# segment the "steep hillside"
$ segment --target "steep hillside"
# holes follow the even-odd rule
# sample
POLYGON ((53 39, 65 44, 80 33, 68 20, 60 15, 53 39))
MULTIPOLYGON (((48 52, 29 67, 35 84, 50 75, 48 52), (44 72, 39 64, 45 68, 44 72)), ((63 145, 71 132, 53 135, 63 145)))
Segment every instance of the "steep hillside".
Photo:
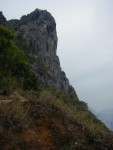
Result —
POLYGON ((113 109, 109 109, 111 110, 106 110, 99 113, 97 117, 104 123, 105 123, 108 128, 113 131, 113 109))
POLYGON ((83 102, 79 101, 75 91, 69 82, 65 74, 61 69, 59 59, 56 53, 57 45, 56 24, 54 19, 48 11, 36 9, 35 11, 31 13, 26 16, 22 16, 21 20, 13 20, 7 21, 0 11, 0 83, 0 150, 113 150, 113 133, 102 123, 88 110, 87 105, 83 102))
POLYGON ((109 129, 113 131, 113 109, 104 110, 104 111, 98 113, 95 111, 91 109, 89 109, 94 115, 106 125, 109 129))
POLYGON ((103 150, 113 150, 113 134, 106 128, 104 124, 100 123, 95 117, 88 112, 86 108, 81 105, 74 106, 66 103, 65 99, 61 99, 57 98, 58 96, 53 93, 49 91, 43 91, 39 94, 32 92, 28 92, 26 93, 22 91, 19 91, 14 93, 10 96, 5 97, 1 97, 0 110, 0 149, 5 150, 45 150, 103 150))

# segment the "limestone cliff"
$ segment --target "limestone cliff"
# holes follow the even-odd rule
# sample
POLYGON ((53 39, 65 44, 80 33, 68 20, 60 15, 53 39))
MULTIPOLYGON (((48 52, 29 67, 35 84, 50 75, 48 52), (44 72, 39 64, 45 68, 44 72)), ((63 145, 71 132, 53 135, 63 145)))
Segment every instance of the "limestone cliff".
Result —
POLYGON ((64 72, 61 69, 59 59, 57 55, 56 56, 57 46, 57 41, 56 24, 54 19, 51 15, 50 13, 45 10, 41 10, 37 9, 35 11, 25 16, 22 16, 20 20, 11 20, 7 22, 7 26, 12 29, 16 32, 16 36, 18 40, 23 45, 25 53, 29 56, 32 66, 32 68, 34 71, 41 79, 47 85, 55 87, 58 91, 62 91, 66 93, 70 93, 74 95, 75 95, 76 99, 78 99, 74 90, 72 86, 70 86, 69 81, 66 76, 64 72))

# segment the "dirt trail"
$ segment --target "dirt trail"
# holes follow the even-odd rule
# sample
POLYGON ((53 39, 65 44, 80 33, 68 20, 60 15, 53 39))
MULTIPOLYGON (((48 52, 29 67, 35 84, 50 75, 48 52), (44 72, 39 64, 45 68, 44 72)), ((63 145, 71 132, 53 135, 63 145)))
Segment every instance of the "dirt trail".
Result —
POLYGON ((13 94, 2 96, 1 94, 0 97, 0 103, 8 103, 12 101, 16 98, 18 98, 23 102, 27 101, 27 99, 20 95, 16 92, 11 93, 13 94))
POLYGON ((43 118, 39 121, 41 121, 40 124, 40 125, 32 127, 33 128, 28 131, 23 133, 22 138, 25 139, 25 142, 28 143, 28 147, 31 149, 33 148, 37 148, 38 146, 38 150, 55 150, 53 139, 52 131, 48 128, 48 123, 49 125, 48 119, 43 119, 43 118))

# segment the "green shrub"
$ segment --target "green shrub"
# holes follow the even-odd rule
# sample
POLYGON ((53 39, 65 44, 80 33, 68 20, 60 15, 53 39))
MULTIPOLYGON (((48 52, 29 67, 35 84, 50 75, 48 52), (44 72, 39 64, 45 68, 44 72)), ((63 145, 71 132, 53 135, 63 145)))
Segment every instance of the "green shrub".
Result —
POLYGON ((27 110, 26 113, 23 107, 22 100, 21 101, 19 97, 15 97, 9 105, 6 104, 8 103, 0 103, 0 127, 3 128, 10 129, 14 132, 21 132, 26 128, 28 127, 29 120, 28 122, 27 117, 27 110))
POLYGON ((0 89, 0 94, 7 95, 5 94, 10 94, 15 88, 16 86, 17 88, 17 81, 15 80, 16 79, 9 76, 5 76, 7 77, 3 77, 0 81, 0 86, 1 84, 0 89))
POLYGON ((36 91, 39 90, 40 84, 38 78, 32 70, 31 71, 30 65, 24 53, 21 49, 17 47, 15 40, 15 38, 14 33, 10 30, 0 25, 0 80, 1 78, 0 85, 0 94, 6 94, 10 93, 16 88, 22 88, 25 90, 30 90, 32 89, 36 91))

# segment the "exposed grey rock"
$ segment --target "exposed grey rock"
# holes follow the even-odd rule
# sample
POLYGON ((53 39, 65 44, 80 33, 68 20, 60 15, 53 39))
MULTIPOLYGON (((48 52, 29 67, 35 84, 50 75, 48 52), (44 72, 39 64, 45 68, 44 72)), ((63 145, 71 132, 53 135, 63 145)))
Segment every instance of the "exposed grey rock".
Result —
POLYGON ((55 87, 58 91, 61 91, 67 93, 67 92, 72 94, 75 95, 76 99, 78 100, 78 99, 75 92, 73 87, 71 85, 70 87, 69 81, 66 76, 64 72, 61 69, 59 59, 57 55, 56 56, 57 46, 57 41, 56 24, 54 19, 51 15, 50 13, 45 10, 41 10, 37 9, 35 11, 31 13, 26 16, 22 16, 20 20, 10 20, 7 24, 11 29, 15 30, 17 38, 20 42, 22 45, 22 42, 25 47, 24 50, 27 55, 28 55, 30 59, 32 64, 32 68, 36 74, 40 77, 43 82, 47 85, 55 87))

